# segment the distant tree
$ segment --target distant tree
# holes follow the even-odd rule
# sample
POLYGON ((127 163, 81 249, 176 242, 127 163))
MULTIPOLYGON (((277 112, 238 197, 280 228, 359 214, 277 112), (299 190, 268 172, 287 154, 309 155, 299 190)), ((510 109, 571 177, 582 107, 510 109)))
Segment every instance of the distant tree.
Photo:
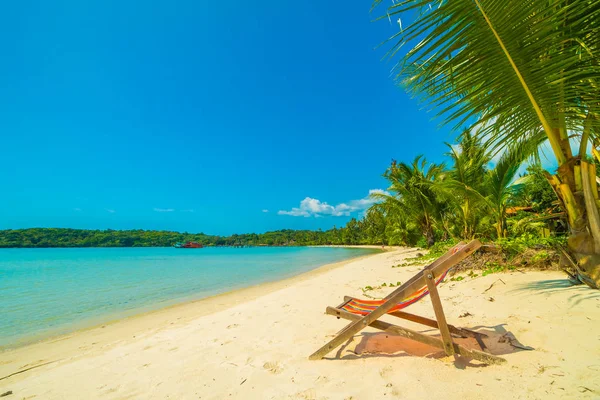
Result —
POLYGON ((406 216, 409 220, 415 222, 426 239, 428 246, 435 244, 435 226, 441 219, 441 211, 443 206, 436 192, 434 185, 444 171, 444 166, 440 164, 429 164, 423 156, 417 156, 411 164, 393 161, 391 165, 383 175, 390 182, 389 193, 376 193, 372 196, 377 200, 382 202, 382 206, 389 213, 406 216))

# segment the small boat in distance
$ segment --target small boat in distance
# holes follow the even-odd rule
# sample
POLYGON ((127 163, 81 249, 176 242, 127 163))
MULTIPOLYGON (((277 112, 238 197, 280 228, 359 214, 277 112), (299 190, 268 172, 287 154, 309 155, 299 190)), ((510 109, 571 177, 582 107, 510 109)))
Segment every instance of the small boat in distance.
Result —
POLYGON ((203 248, 203 245, 200 243, 188 241, 188 242, 183 243, 179 242, 174 245, 175 248, 203 248))

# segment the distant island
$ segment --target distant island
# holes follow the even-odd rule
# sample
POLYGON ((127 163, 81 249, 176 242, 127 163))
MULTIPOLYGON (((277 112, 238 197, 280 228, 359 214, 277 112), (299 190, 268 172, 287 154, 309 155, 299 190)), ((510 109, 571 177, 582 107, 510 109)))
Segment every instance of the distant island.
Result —
MULTIPOLYGON (((198 242, 205 246, 294 246, 317 245, 330 245, 374 243, 373 238, 368 238, 356 224, 356 230, 346 227, 338 229, 334 228, 326 231, 294 230, 280 230, 263 233, 235 234, 228 236, 209 235, 202 233, 184 233, 169 231, 141 230, 91 230, 60 228, 37 228, 6 230, 0 230, 0 248, 48 248, 57 247, 61 248, 86 247, 165 247, 172 246, 178 242, 198 242)), ((351 222, 350 227, 355 226, 351 222)))

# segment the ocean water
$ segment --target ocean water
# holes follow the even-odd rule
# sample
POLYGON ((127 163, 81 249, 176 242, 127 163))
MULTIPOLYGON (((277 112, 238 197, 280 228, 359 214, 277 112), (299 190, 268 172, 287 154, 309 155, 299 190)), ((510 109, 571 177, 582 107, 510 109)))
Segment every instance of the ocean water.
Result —
POLYGON ((190 300, 198 299, 240 288, 290 277, 326 264, 373 252, 363 249, 294 247, 278 248, 257 247, 253 248, 215 248, 193 249, 158 248, 84 248, 62 249, 0 249, 0 349, 13 347, 88 326, 190 300))

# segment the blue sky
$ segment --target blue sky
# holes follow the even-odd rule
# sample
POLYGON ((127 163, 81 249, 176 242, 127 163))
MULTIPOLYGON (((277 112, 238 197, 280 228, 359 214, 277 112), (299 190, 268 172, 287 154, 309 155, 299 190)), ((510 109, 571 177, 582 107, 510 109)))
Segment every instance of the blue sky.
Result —
POLYGON ((381 60, 385 52, 375 46, 398 30, 396 23, 372 22, 384 9, 369 14, 370 2, 282 1, 243 2, 153 1, 54 1, 7 2, 0 17, 0 49, 4 57, 0 67, 0 114, 2 194, 0 198, 0 229, 32 227, 63 227, 105 229, 158 229, 225 234, 282 229, 323 229, 343 225, 352 216, 360 216, 370 190, 386 188, 381 176, 392 158, 409 161, 421 153, 432 161, 443 161, 444 143, 456 136, 394 84, 390 76, 391 62, 381 60))

